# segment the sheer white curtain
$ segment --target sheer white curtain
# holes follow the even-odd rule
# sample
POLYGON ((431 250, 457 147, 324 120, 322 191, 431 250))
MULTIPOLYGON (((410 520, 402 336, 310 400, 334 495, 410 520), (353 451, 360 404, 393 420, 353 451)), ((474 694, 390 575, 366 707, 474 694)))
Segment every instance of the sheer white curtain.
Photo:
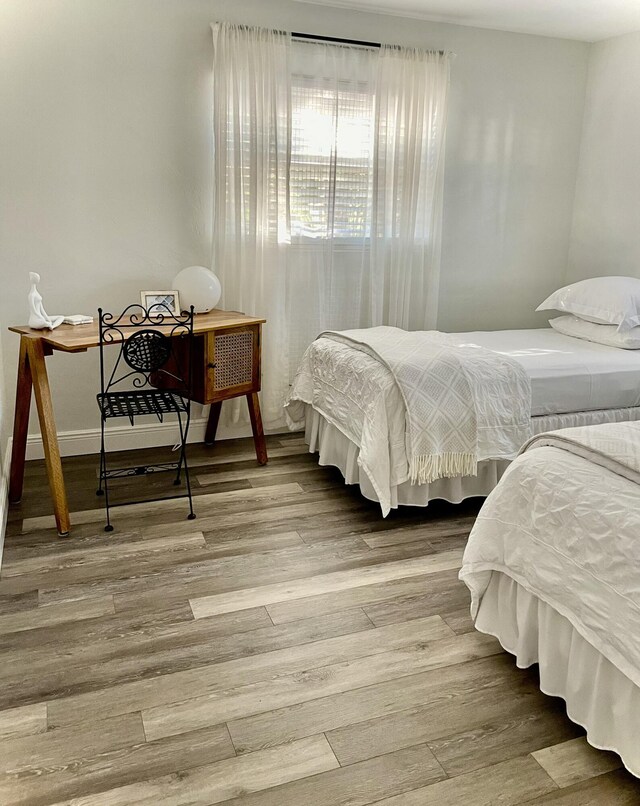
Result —
POLYGON ((222 280, 224 306, 266 316, 263 347, 263 415, 267 426, 280 424, 285 391, 304 351, 320 331, 387 324, 413 329, 434 327, 437 310, 446 103, 449 75, 449 55, 395 47, 373 49, 295 40, 283 33, 219 23, 214 29, 214 231, 213 267, 222 280))
POLYGON ((377 51, 355 47, 304 41, 291 44, 292 144, 290 188, 291 208, 291 242, 287 264, 288 306, 290 329, 290 371, 294 373, 305 349, 322 330, 353 328, 372 324, 368 276, 370 269, 370 236, 374 158, 375 94, 377 51))
POLYGON ((287 270, 291 371, 295 371, 304 350, 320 330, 389 324, 408 329, 435 328, 438 299, 446 105, 449 76, 449 55, 387 46, 377 50, 331 44, 293 41, 291 48, 292 94, 292 145, 290 185, 292 234, 287 270))
POLYGON ((383 46, 379 54, 376 88, 376 137, 371 235, 372 323, 384 323, 411 330, 435 328, 436 323, 439 285, 445 130, 449 79, 449 54, 383 46))
MULTIPOLYGON (((286 245, 289 237, 288 184, 290 145, 290 101, 289 36, 284 33, 229 24, 214 24, 213 29, 214 51, 213 78, 214 179, 214 210, 212 268, 220 277, 222 288, 221 306, 269 319, 263 330, 262 414, 266 425, 277 425, 282 419, 282 404, 288 388, 288 322, 286 312, 286 245)), ((224 406, 225 420, 247 419, 243 400, 224 406)))

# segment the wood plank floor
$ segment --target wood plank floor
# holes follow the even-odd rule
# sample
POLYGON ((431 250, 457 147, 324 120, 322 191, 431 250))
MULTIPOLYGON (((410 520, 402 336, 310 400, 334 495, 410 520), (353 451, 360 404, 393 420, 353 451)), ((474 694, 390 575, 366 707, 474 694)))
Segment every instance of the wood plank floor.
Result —
MULTIPOLYGON (((197 520, 187 521, 185 500, 145 503, 114 509, 115 533, 103 533, 103 513, 95 496, 96 456, 64 460, 75 529, 67 541, 55 537, 43 463, 29 462, 24 500, 10 512, 0 590, 0 804, 123 804, 226 804, 230 806, 475 806, 640 804, 640 782, 622 770, 617 756, 589 748, 580 729, 567 719, 562 701, 541 695, 535 669, 519 670, 494 639, 475 632, 468 616, 469 596, 456 574, 478 503, 394 512, 386 520, 331 468, 319 468, 299 436, 269 437, 270 463, 258 468, 250 440, 191 449, 197 520)), ((115 499, 151 497, 175 492, 165 474, 115 484, 115 499)), ((138 452, 141 463, 163 455, 156 450, 138 452)))

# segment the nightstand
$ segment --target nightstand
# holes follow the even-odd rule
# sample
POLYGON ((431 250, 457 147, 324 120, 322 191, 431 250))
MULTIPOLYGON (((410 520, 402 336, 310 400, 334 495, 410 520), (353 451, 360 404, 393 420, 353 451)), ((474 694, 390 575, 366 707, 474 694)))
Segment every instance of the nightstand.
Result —
POLYGON ((245 395, 248 405, 258 463, 262 465, 268 461, 258 396, 261 386, 261 327, 265 320, 230 311, 214 310, 205 314, 197 314, 194 321, 192 400, 210 406, 208 421, 205 436, 205 444, 214 445, 222 404, 226 400, 245 395))

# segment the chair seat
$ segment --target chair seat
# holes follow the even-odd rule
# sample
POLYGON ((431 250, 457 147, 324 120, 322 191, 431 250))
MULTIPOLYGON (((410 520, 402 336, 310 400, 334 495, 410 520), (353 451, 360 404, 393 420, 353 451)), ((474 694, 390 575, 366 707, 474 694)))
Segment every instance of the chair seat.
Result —
POLYGON ((178 413, 187 411, 188 403, 180 394, 167 390, 148 389, 139 391, 111 392, 97 395, 98 405, 104 418, 128 417, 130 419, 137 416, 150 415, 160 416, 170 412, 178 413))

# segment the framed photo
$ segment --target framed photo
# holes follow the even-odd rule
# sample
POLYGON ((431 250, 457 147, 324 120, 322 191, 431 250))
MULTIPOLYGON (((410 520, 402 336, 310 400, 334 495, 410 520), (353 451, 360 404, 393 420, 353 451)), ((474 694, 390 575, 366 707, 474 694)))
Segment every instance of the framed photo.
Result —
POLYGON ((149 312, 149 314, 167 313, 167 307, 172 314, 180 314, 180 307, 178 290, 168 290, 164 291, 141 291, 141 303, 149 312))

